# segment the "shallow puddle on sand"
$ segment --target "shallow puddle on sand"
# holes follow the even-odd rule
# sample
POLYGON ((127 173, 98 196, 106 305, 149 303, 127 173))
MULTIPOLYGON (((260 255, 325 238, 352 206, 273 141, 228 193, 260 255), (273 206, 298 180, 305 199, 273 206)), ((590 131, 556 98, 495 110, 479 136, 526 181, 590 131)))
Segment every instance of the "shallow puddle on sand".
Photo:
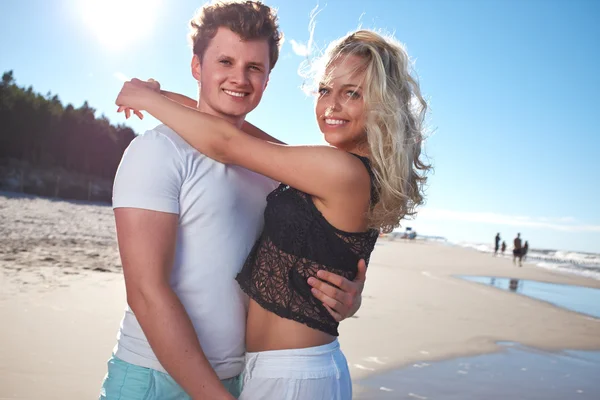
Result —
POLYGON ((503 343, 503 352, 428 363, 425 367, 422 363, 355 381, 355 399, 362 400, 396 399, 419 400, 503 400, 508 399, 531 400, 600 400, 600 352, 564 351, 553 353, 540 351, 511 343, 503 343))
POLYGON ((509 278, 504 278, 480 276, 458 276, 462 279, 495 287, 504 290, 513 292, 547 302, 559 307, 598 318, 600 318, 600 289, 571 285, 547 283, 538 281, 509 278))

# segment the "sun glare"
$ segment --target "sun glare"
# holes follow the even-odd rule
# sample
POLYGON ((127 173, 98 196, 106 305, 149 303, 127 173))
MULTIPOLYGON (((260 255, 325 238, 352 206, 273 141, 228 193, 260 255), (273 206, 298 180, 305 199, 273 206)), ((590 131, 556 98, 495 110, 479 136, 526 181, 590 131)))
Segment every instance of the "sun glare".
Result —
POLYGON ((111 49, 122 49, 127 47, 142 38, 152 30, 156 20, 159 0, 88 0, 81 3, 83 7, 83 18, 86 25, 96 36, 101 43, 111 49))

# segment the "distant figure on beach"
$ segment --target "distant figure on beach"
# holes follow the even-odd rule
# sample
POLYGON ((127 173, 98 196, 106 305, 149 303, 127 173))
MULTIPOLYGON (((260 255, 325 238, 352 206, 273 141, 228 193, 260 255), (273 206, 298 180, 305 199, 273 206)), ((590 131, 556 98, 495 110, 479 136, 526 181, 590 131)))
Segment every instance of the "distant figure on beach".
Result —
MULTIPOLYGON (((133 139, 123 156, 114 181, 113 202, 119 248, 125 279, 128 305, 119 330, 118 339, 101 391, 100 399, 233 399, 240 396, 245 353, 246 322, 248 300, 235 280, 263 227, 266 196, 278 186, 278 181, 238 166, 221 164, 196 151, 182 137, 164 124, 133 139)), ((217 125, 244 126, 258 138, 278 142, 263 132, 244 124, 244 118, 260 101, 270 73, 278 58, 281 35, 278 29, 275 11, 258 2, 247 1, 234 3, 217 3, 205 6, 191 22, 193 47, 192 75, 198 81, 199 101, 192 101, 187 112, 197 109, 213 115, 217 125)), ((360 257, 368 258, 368 251, 356 255, 346 248, 339 248, 348 258, 336 258, 339 269, 327 271, 324 263, 314 263, 309 271, 313 276, 319 270, 319 279, 307 283, 307 276, 295 273, 293 284, 300 292, 305 312, 318 311, 318 318, 329 328, 356 312, 360 305, 366 267, 360 257)), ((320 378, 311 381, 320 384, 325 397, 338 385, 344 394, 350 387, 347 365, 334 339, 320 350, 301 343, 298 354, 304 354, 295 365, 302 371, 310 370, 306 364, 310 359, 322 366, 320 378)), ((363 163, 346 160, 357 175, 353 193, 347 196, 368 207, 369 174, 363 163)), ((277 229, 282 213, 270 207, 270 229, 277 229)), ((342 225, 348 221, 336 217, 335 223, 353 230, 357 227, 342 225)), ((276 399, 282 392, 264 384, 276 399)), ((144 83, 153 90, 161 90, 157 82, 144 83)), ((277 337, 283 340, 304 337, 283 334, 277 337)), ((290 380, 295 372, 287 368, 269 370, 288 371, 290 380)), ((259 335, 264 332, 260 325, 251 327, 259 335)), ((208 126, 195 132, 203 136, 208 126)), ((262 357, 257 365, 263 365, 267 358, 262 357)), ((271 249, 260 253, 274 255, 271 249)), ((268 397, 250 395, 251 399, 268 397)), ((305 398, 320 398, 310 394, 305 398)))
POLYGON ((527 256, 529 246, 528 241, 525 241, 524 245, 522 249, 522 253, 521 255, 523 260, 526 261, 526 254, 527 256))
POLYGON ((502 241, 501 249, 501 253, 503 256, 505 252, 507 245, 506 247, 506 242, 504 241, 502 241))
POLYGON ((516 238, 514 240, 513 245, 514 243, 513 252, 513 264, 515 264, 517 259, 519 260, 519 265, 521 268, 522 264, 522 242, 520 237, 520 233, 518 233, 516 238))
POLYGON ((496 256, 500 247, 500 242, 501 238, 500 237, 500 233, 497 233, 496 237, 495 235, 495 245, 494 256, 496 256))
MULTIPOLYGON (((425 102, 420 93, 418 82, 410 74, 410 58, 399 44, 374 32, 359 30, 331 44, 322 61, 324 68, 319 74, 316 107, 317 122, 329 146, 286 146, 255 127, 244 124, 243 118, 258 101, 267 83, 269 61, 266 43, 251 39, 245 40, 229 29, 220 27, 212 41, 223 40, 216 49, 206 48, 203 57, 194 58, 192 67, 201 84, 200 100, 220 108, 198 109, 186 106, 190 102, 175 95, 170 98, 139 79, 125 83, 116 101, 120 109, 144 110, 166 124, 161 130, 171 132, 169 139, 183 141, 213 161, 203 160, 218 171, 226 169, 252 171, 282 183, 267 196, 263 230, 251 251, 236 279, 240 287, 250 297, 246 330, 246 363, 241 400, 266 399, 350 400, 352 391, 348 365, 337 340, 339 321, 352 312, 340 302, 349 302, 360 290, 350 286, 362 273, 356 266, 360 259, 368 261, 380 231, 389 232, 423 201, 422 186, 428 166, 420 160, 425 102), (340 288, 320 286, 317 279, 333 273, 342 275, 328 278, 340 288), (337 293, 344 287, 350 291, 340 301, 337 293), (311 294, 310 281, 318 289, 311 294)), ((237 204, 225 204, 220 192, 211 208, 241 207, 237 204)), ((209 247, 229 251, 236 243, 209 247)), ((148 148, 147 157, 158 159, 148 148)), ((192 186, 204 192, 205 185, 192 186)))

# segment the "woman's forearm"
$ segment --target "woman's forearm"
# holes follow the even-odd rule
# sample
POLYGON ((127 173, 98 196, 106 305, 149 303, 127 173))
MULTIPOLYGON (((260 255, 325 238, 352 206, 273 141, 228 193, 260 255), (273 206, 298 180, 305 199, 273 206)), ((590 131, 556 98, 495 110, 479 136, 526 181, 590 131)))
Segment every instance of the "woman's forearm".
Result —
POLYGON ((244 121, 244 123, 241 128, 243 132, 247 133, 249 135, 259 139, 280 144, 287 144, 271 136, 265 132, 248 121, 244 121))
POLYGON ((196 108, 197 106, 197 101, 184 95, 173 92, 166 91, 161 89, 160 93, 170 99, 178 103, 191 108, 196 108))
MULTIPOLYGON (((244 123, 242 127, 242 131, 249 135, 259 139, 268 141, 280 144, 287 144, 283 142, 265 132, 248 121, 244 121, 244 123)), ((191 108, 197 108, 197 101, 191 98, 181 94, 169 91, 161 90, 160 93, 170 99, 178 103, 191 108)))
POLYGON ((164 96, 158 94, 154 96, 145 110, 150 114, 168 126, 176 132, 193 147, 210 158, 223 163, 229 163, 228 155, 229 147, 233 138, 244 134, 232 124, 222 119, 182 105, 164 96))

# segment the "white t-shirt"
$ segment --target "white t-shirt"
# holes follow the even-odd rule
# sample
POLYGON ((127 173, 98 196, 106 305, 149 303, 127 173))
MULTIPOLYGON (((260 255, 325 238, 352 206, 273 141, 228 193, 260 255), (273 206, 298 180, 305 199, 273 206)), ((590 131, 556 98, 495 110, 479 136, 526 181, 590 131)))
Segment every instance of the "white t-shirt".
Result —
MULTIPOLYGON (((167 126, 160 125, 133 140, 125 152, 115 178, 113 192, 113 208, 129 207, 179 214, 175 260, 171 276, 171 286, 183 304, 196 330, 202 349, 221 380, 235 376, 242 372, 245 349, 244 345, 247 299, 234 279, 263 228, 263 215, 267 195, 278 184, 270 179, 240 167, 221 164, 199 153, 167 126)), ((157 359, 131 309, 127 306, 119 331, 115 354, 119 358, 132 364, 166 372, 157 359)))

